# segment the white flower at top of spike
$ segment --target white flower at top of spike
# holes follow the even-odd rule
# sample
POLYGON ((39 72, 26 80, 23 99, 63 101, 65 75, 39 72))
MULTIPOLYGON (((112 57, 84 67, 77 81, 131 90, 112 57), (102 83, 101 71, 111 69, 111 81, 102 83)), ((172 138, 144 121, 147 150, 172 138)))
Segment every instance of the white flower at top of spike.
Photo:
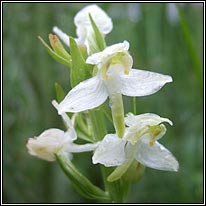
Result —
MULTIPOLYGON (((84 45, 88 46, 88 39, 92 37, 90 36, 94 33, 93 32, 92 26, 89 18, 89 14, 91 15, 97 26, 102 34, 105 35, 112 31, 113 26, 111 18, 99 7, 96 5, 89 5, 84 8, 78 12, 74 18, 74 22, 76 26, 76 30, 77 36, 78 38, 75 39, 79 45, 84 45)), ((55 26, 53 30, 62 40, 65 44, 69 46, 69 36, 63 32, 57 27, 55 26)))
POLYGON ((80 83, 71 90, 62 101, 59 106, 58 112, 61 114, 64 112, 79 112, 83 111, 97 107, 107 100, 107 96, 112 97, 118 94, 122 94, 128 96, 144 96, 152 94, 160 90, 162 86, 169 82, 172 82, 172 78, 170 76, 152 72, 135 69, 132 69, 133 60, 128 51, 129 47, 129 43, 125 40, 123 43, 119 43, 108 47, 101 52, 96 53, 88 57, 86 61, 88 64, 92 64, 97 66, 98 70, 95 76, 80 83))
MULTIPOLYGON (((91 151, 95 149, 97 145, 98 144, 92 144, 78 145, 73 143, 77 138, 77 136, 73 126, 70 120, 67 115, 63 112, 62 117, 66 124, 68 128, 66 132, 63 131, 59 129, 53 128, 44 131, 40 136, 32 138, 29 138, 26 145, 29 153, 30 154, 44 160, 50 161, 54 161, 55 159, 55 154, 57 154, 60 152, 66 152, 71 159, 71 153, 76 153, 80 152, 91 151)), ((53 101, 53 105, 57 108, 58 108, 58 106, 57 102, 53 101)))
POLYGON ((93 32, 92 26, 89 18, 89 14, 91 15, 97 26, 102 34, 105 35, 111 32, 113 26, 111 18, 99 7, 96 5, 89 5, 78 12, 74 18, 74 22, 77 28, 76 32, 77 32, 78 39, 77 40, 79 44, 85 44, 85 41, 87 41, 87 39, 93 32))
POLYGON ((170 151, 168 150, 156 140, 160 139, 166 132, 166 127, 161 122, 167 122, 171 125, 173 124, 169 119, 161 117, 155 114, 145 113, 147 114, 143 114, 134 116, 131 115, 125 118, 125 122, 128 127, 122 140, 113 134, 107 134, 97 148, 94 154, 92 159, 94 164, 98 163, 102 164, 107 167, 113 166, 117 166, 126 165, 123 171, 125 172, 134 159, 135 159, 142 164, 148 167, 161 170, 176 171, 178 170, 179 165, 177 161, 170 151))

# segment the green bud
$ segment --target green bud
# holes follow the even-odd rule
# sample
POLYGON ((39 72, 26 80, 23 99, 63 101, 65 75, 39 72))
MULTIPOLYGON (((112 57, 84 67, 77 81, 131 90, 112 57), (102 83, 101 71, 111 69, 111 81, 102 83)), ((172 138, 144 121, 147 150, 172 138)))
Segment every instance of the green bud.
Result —
POLYGON ((53 49, 57 54, 63 58, 69 60, 67 61, 71 61, 71 56, 69 54, 64 48, 59 39, 56 35, 50 34, 49 33, 49 37, 50 43, 53 49))
POLYGON ((55 88, 57 101, 60 102, 62 101, 65 96, 65 93, 63 89, 60 84, 56 83, 55 84, 55 88))

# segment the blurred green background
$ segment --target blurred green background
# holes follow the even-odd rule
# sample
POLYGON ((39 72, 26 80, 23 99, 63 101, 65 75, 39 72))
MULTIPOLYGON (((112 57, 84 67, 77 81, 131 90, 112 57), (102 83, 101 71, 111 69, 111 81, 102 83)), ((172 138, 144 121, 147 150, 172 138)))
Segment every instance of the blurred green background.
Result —
MULTIPOLYGON (((126 40, 130 41, 130 52, 134 60, 134 68, 138 68, 171 75, 174 81, 163 88, 160 92, 147 97, 137 98, 137 113, 152 112, 171 119, 174 123, 173 127, 167 126, 168 132, 161 141, 176 157, 180 164, 179 172, 175 173, 154 170, 147 168, 143 177, 138 184, 132 184, 128 202, 132 203, 201 203, 203 199, 203 65, 203 6, 199 3, 190 3, 178 4, 179 12, 173 3, 99 3, 98 5, 104 9, 113 20, 114 27, 112 31, 106 38, 108 45, 126 40)), ((55 24, 71 36, 76 37, 75 28, 73 21, 74 15, 82 8, 89 4, 83 3, 3 3, 3 203, 86 203, 95 201, 84 199, 75 191, 57 164, 43 161, 28 155, 25 145, 27 138, 38 135, 46 129, 53 127, 64 129, 62 122, 50 102, 55 98, 54 83, 59 82, 68 92, 69 88, 69 73, 68 69, 56 62, 49 56, 37 37, 39 35, 48 42, 48 34, 52 32, 52 28, 55 24)), ((91 154, 86 154, 75 155, 74 160, 75 165, 96 184, 101 184, 99 165, 91 166, 91 154)), ((125 112, 131 111, 132 99, 124 97, 125 112)))

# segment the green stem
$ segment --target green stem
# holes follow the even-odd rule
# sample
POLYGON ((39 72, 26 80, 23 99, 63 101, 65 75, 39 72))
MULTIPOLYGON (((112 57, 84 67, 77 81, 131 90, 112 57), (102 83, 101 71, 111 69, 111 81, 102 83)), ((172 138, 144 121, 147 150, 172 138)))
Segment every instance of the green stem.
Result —
POLYGON ((119 181, 111 182, 107 181, 107 176, 112 172, 112 168, 108 168, 103 166, 101 166, 101 169, 104 181, 106 191, 108 191, 110 196, 111 202, 114 203, 123 203, 124 201, 125 193, 124 186, 126 185, 122 185, 120 179, 119 181))
MULTIPOLYGON (((108 175, 114 170, 111 168, 107 168, 103 166, 101 166, 101 170, 104 183, 105 187, 105 189, 109 194, 110 198, 110 202, 117 203, 122 203, 124 200, 125 195, 125 191, 122 184, 121 184, 120 180, 113 182, 108 182, 107 179, 108 175)), ((91 117, 91 121, 93 126, 94 137, 96 141, 103 139, 103 138, 107 133, 107 131, 104 119, 104 115, 102 110, 91 110, 90 113, 91 117)))
POLYGON ((60 153, 56 155, 56 157, 57 161, 64 172, 71 181, 78 192, 84 196, 85 197, 90 199, 109 200, 109 196, 107 192, 105 192, 98 187, 92 184, 84 175, 80 173, 72 163, 67 157, 66 154, 62 153, 60 153))
POLYGON ((116 131, 116 133, 118 136, 118 137, 122 138, 124 134, 125 129, 124 118, 124 110, 122 97, 121 93, 117 93, 109 96, 110 101, 110 105, 112 112, 113 123, 116 131))
POLYGON ((136 106, 136 97, 133 97, 133 112, 136 116, 137 113, 136 106))

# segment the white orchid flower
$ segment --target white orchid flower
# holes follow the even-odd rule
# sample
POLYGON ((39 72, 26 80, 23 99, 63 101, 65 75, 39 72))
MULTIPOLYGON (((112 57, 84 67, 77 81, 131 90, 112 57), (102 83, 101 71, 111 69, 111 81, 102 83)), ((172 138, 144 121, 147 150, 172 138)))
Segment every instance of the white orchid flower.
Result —
POLYGON ((172 82, 172 78, 170 76, 152 72, 136 69, 132 69, 133 62, 132 58, 128 52, 129 47, 129 43, 125 40, 123 43, 119 43, 108 47, 101 52, 96 53, 92 55, 87 58, 86 63, 90 64, 97 65, 98 70, 97 74, 93 77, 80 83, 69 92, 60 104, 58 112, 61 114, 64 112, 79 112, 91 109, 97 107, 106 101, 108 96, 110 100, 115 128, 119 131, 118 127, 123 129, 118 134, 119 138, 123 135, 124 131, 124 115, 122 99, 122 94, 128 96, 144 96, 152 94, 160 90, 162 86, 169 82, 172 82))
MULTIPOLYGON (((103 36, 107 34, 112 31, 113 26, 111 18, 99 7, 96 5, 89 5, 84 8, 78 12, 74 18, 74 22, 76 26, 76 30, 77 36, 78 38, 75 39, 78 45, 86 45, 88 49, 89 45, 89 39, 91 39, 93 34, 93 31, 91 23, 89 18, 89 14, 91 15, 96 24, 103 36)), ((69 45, 69 36, 62 31, 57 27, 55 26, 53 30, 68 47, 69 45)))
POLYGON ((126 40, 122 43, 116 44, 108 47, 101 52, 93 54, 87 58, 86 62, 90 64, 97 64, 99 70, 95 76, 91 78, 80 83, 71 90, 62 101, 59 106, 58 112, 61 114, 64 112, 79 112, 95 108, 102 104, 106 100, 109 95, 114 95, 117 93, 121 93, 127 96, 144 96, 152 94, 160 90, 162 86, 169 82, 172 82, 172 78, 170 76, 152 72, 135 69, 131 69, 133 63, 132 58, 128 52, 129 44, 126 40))
POLYGON ((155 114, 147 113, 143 114, 134 116, 129 116, 125 118, 125 122, 128 127, 123 138, 122 139, 118 138, 116 134, 110 134, 106 135, 97 148, 92 158, 94 164, 98 163, 102 164, 107 167, 114 166, 120 166, 121 170, 118 167, 118 172, 116 172, 112 175, 114 179, 120 177, 127 170, 130 165, 135 159, 142 164, 147 167, 161 170, 174 171, 178 171, 179 164, 171 152, 158 142, 157 140, 161 138, 166 132, 166 127, 161 122, 167 122, 172 126, 172 122, 166 118, 162 118, 155 114), (117 175, 117 177, 113 176, 117 175))
MULTIPOLYGON (((40 136, 32 138, 29 138, 26 145, 29 153, 30 154, 44 160, 50 161, 54 161, 55 159, 55 154, 58 154, 59 152, 63 152, 67 153, 69 158, 73 157, 72 156, 71 153, 76 153, 90 151, 94 150, 97 147, 98 143, 94 144, 76 145, 78 144, 73 143, 77 138, 77 136, 74 128, 71 121, 68 116, 64 113, 63 112, 62 117, 66 124, 68 128, 69 129, 65 132, 59 129, 53 128, 44 131, 40 136)), ((52 101, 53 105, 58 109, 58 105, 56 101, 52 101)))

